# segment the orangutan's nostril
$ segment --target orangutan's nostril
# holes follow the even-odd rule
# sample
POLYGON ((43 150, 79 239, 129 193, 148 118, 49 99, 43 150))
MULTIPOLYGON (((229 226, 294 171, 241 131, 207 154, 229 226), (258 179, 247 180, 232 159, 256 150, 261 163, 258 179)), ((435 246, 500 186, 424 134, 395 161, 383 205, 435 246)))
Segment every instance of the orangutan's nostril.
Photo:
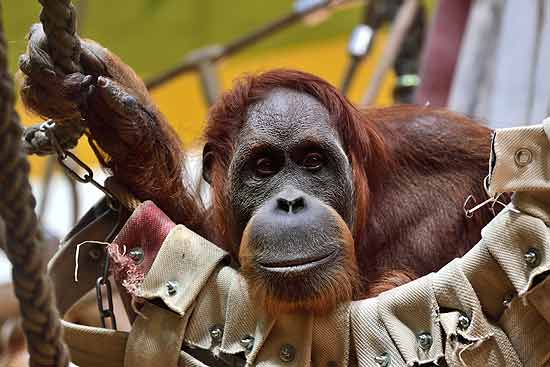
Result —
POLYGON ((291 203, 286 199, 280 198, 278 198, 277 201, 277 209, 285 212, 288 213, 290 212, 291 203))
POLYGON ((302 197, 297 197, 297 198, 290 200, 283 198, 278 198, 277 201, 277 209, 286 213, 291 213, 295 214, 299 212, 305 208, 305 199, 302 197))
POLYGON ((299 197, 291 201, 291 210, 293 213, 297 213, 305 208, 305 201, 303 197, 299 197))

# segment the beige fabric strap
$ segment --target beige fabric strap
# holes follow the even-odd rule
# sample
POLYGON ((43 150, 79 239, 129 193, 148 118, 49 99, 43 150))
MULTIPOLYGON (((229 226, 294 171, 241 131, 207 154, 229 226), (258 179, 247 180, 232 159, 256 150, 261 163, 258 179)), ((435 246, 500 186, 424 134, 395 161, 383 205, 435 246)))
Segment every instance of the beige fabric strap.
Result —
POLYGON ((208 367, 207 365, 201 362, 195 358, 186 353, 182 352, 178 363, 178 367, 208 367))
POLYGON ((547 296, 550 295, 550 277, 547 277, 541 284, 530 291, 525 295, 528 301, 544 319, 549 326, 550 324, 550 297, 547 296))
MULTIPOLYGON (((181 225, 175 227, 169 234, 141 286, 139 295, 147 299, 143 311, 145 318, 138 316, 131 334, 65 324, 74 361, 81 366, 204 366, 197 358, 246 358, 246 366, 409 366, 445 362, 451 367, 512 366, 542 367, 550 363, 550 307, 548 303, 550 262, 550 194, 550 185, 546 180, 546 165, 550 156, 550 144, 542 126, 496 132, 494 164, 491 177, 491 190, 517 189, 512 203, 484 228, 481 242, 465 256, 450 263, 438 272, 387 292, 376 298, 343 305, 325 318, 302 314, 284 315, 266 315, 249 293, 247 282, 237 270, 223 264, 226 253, 181 225), (148 303, 161 301, 166 304, 167 308, 148 303), (526 146, 532 155, 524 151, 515 154, 526 146), (202 352, 200 357, 190 350, 202 352)), ((75 249, 78 241, 85 239, 102 240, 113 218, 98 216, 84 230, 74 233, 50 266, 58 291, 68 295, 59 304, 63 313, 94 285, 98 262, 93 250, 102 243, 88 242, 81 245, 79 283, 73 281, 75 249)))
POLYGON ((526 294, 525 297, 512 299, 499 321, 499 325, 505 333, 515 351, 521 360, 522 366, 548 366, 550 362, 550 325, 542 314, 548 316, 549 308, 546 308, 539 312, 537 306, 541 307, 545 302, 548 306, 550 278, 547 277, 543 283, 535 287, 526 294), (544 299, 543 303, 539 303, 540 299, 544 299))
MULTIPOLYGON (((216 265, 225 255, 208 242, 195 235, 183 226, 176 227, 167 238, 157 259, 164 266, 153 267, 150 274, 156 282, 150 282, 154 287, 142 290, 167 300, 186 289, 198 293, 180 296, 180 301, 188 306, 179 308, 172 304, 178 313, 146 303, 144 310, 146 318, 138 317, 131 335, 92 328, 73 326, 69 328, 71 350, 82 367, 103 365, 114 366, 131 365, 204 366, 202 362, 179 350, 181 345, 194 346, 214 355, 245 353, 248 365, 271 366, 349 365, 370 366, 391 361, 390 366, 411 366, 422 362, 433 363, 444 356, 449 366, 503 365, 510 366, 543 366, 549 359, 550 349, 543 335, 546 330, 544 293, 548 283, 534 285, 536 276, 550 269, 550 260, 543 256, 538 266, 525 267, 523 252, 515 250, 527 243, 546 253, 548 230, 541 219, 509 210, 500 214, 484 231, 481 243, 464 258, 451 263, 439 272, 383 294, 378 299, 355 302, 324 318, 315 318, 310 315, 279 315, 272 320, 257 308, 240 273, 230 267, 216 265), (525 291, 522 298, 516 297, 509 309, 502 307, 502 300, 508 293, 525 291), (295 348, 292 361, 282 363, 281 348, 288 344, 295 348), (169 295, 162 276, 177 283, 175 294, 169 295), (212 326, 220 326, 223 337, 215 341, 211 335, 212 326), (254 341, 250 351, 240 343, 244 336, 252 336, 254 341), (498 326, 485 315, 485 306, 498 318, 502 315, 498 326), (469 316, 471 322, 464 330, 459 327, 461 314, 469 316), (419 338, 426 331, 432 339, 428 347, 423 347, 419 338), (517 309, 515 302, 528 303, 530 309, 517 309), (199 288, 186 286, 186 280, 202 284, 199 288), (529 345, 536 345, 536 353, 528 349, 529 345), (195 275, 187 275, 188 269, 194 269, 195 275), (183 268, 179 267, 184 260, 190 261, 183 268), (518 319, 524 312, 532 316, 518 319), (190 247, 189 241, 196 243, 196 247, 190 247), (539 339, 529 341, 533 335, 539 339)), ((537 211, 534 206, 521 202, 524 207, 537 211)), ((85 243, 81 257, 87 253, 85 243)), ((67 261, 74 263, 71 254, 67 261)))
POLYGON ((432 288, 432 276, 430 275, 386 292, 379 296, 378 311, 386 329, 408 365, 414 365, 437 361, 444 356, 443 349, 441 342, 442 338, 438 320, 439 309, 432 288), (428 334, 431 340, 430 345, 422 343, 421 338, 428 334))
POLYGON ((162 299, 167 306, 177 313, 184 314, 205 284, 221 260, 228 254, 220 248, 215 246, 182 225, 177 225, 171 231, 163 243, 151 268, 146 276, 139 292, 139 296, 147 299, 158 298, 162 299))
MULTIPOLYGON (((503 270, 514 287, 516 293, 522 295, 531 288, 536 277, 541 274, 550 270, 550 232, 543 220, 524 213, 511 210, 504 210, 485 227, 482 232, 482 244, 488 248, 489 252, 503 270), (525 256, 530 252, 536 253, 536 262, 532 264, 526 261, 525 256)), ((525 204, 524 208, 529 205, 525 204)))
POLYGON ((402 356, 384 325, 379 313, 377 312, 379 299, 375 298, 353 302, 351 306, 350 324, 353 335, 351 339, 353 344, 350 347, 355 353, 358 365, 362 366, 377 365, 383 365, 384 360, 388 362, 388 366, 405 366, 406 364, 402 356))
POLYGON ((490 181, 489 192, 492 196, 497 193, 550 190, 550 145, 548 132, 550 132, 550 119, 546 119, 542 125, 501 129, 497 130, 494 137, 490 171, 490 181))
POLYGON ((141 314, 136 318, 129 336, 125 352, 125 356, 124 367, 131 367, 138 366, 145 367, 177 367, 184 335, 190 312, 183 317, 172 311, 157 306, 147 301, 140 311, 141 314))
POLYGON ((69 348, 72 362, 81 367, 122 367, 124 364, 124 357, 129 333, 94 327, 84 326, 62 321, 64 328, 65 338, 69 348))
MULTIPOLYGON (((180 352, 181 342, 189 314, 184 317, 148 303, 143 310, 154 322, 149 322, 141 317, 136 320, 131 334, 107 329, 85 326, 63 321, 67 341, 74 363, 80 366, 103 367, 117 367, 139 365, 189 365, 181 361, 190 361, 195 360, 190 356, 180 352), (155 338, 146 338, 145 335, 155 335, 155 338), (172 348, 171 353, 166 353, 168 348, 172 348), (163 343, 152 343, 161 339, 163 343), (159 330, 154 328, 163 325, 159 330), (145 349, 152 353, 144 353, 145 349), (127 339, 132 341, 127 345, 127 339)), ((64 240, 49 266, 49 273, 52 278, 57 294, 63 294, 63 297, 57 297, 59 311, 63 315, 89 291, 95 287, 96 280, 103 263, 106 243, 102 242, 116 227, 118 218, 116 213, 105 209, 99 214, 85 219, 85 223, 80 225, 64 240), (77 249, 79 249, 77 273, 75 272, 77 249)), ((197 279, 186 278, 182 283, 185 287, 179 290, 177 305, 182 312, 187 310, 217 264, 227 254, 216 247, 209 246, 210 251, 205 253, 197 236, 189 230, 176 227, 174 234, 177 239, 175 245, 181 250, 181 243, 186 244, 190 247, 183 246, 184 252, 174 251, 163 258, 177 267, 173 268, 174 274, 196 275, 197 279), (169 256, 175 256, 183 262, 179 263, 169 256), (183 233, 183 237, 177 235, 183 233)), ((153 284, 152 299, 159 294, 169 297, 166 291, 166 282, 157 285, 155 275, 160 273, 152 270, 151 276, 147 281, 147 286, 153 284)), ((161 274, 165 274, 167 268, 160 265, 161 274)), ((174 245, 162 247, 174 250, 174 245)), ((202 364, 196 360, 197 366, 202 364)))
POLYGON ((515 291, 505 272, 499 267, 496 261, 485 246, 476 246, 463 257, 460 264, 460 269, 475 291, 475 295, 480 304, 481 308, 489 320, 498 320, 504 310, 504 300, 514 295, 515 291), (478 271, 481 269, 485 271, 478 271))
POLYGON ((445 332, 445 360, 449 366, 458 366, 462 365, 473 366, 481 365, 518 367, 522 366, 521 362, 504 331, 486 318, 477 295, 484 292, 487 287, 475 290, 468 280, 461 267, 462 259, 456 259, 435 274, 433 285, 439 307, 446 312, 441 313, 440 317, 442 326, 445 332))

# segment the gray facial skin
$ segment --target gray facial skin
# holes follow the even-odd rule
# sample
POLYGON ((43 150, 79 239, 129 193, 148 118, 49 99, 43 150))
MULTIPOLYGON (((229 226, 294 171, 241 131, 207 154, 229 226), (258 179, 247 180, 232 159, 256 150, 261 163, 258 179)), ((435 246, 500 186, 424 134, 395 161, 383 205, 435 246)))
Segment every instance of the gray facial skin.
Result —
POLYGON ((229 195, 239 234, 243 231, 248 221, 269 199, 273 198, 279 193, 289 189, 298 190, 321 201, 335 210, 351 228, 353 219, 353 188, 351 167, 341 145, 339 136, 331 123, 327 109, 313 97, 307 94, 287 89, 275 89, 264 99, 249 108, 247 119, 237 138, 236 149, 228 174, 230 178, 229 195), (313 169, 309 166, 320 160, 320 167, 313 169), (268 167, 272 173, 265 174, 263 167, 268 167))

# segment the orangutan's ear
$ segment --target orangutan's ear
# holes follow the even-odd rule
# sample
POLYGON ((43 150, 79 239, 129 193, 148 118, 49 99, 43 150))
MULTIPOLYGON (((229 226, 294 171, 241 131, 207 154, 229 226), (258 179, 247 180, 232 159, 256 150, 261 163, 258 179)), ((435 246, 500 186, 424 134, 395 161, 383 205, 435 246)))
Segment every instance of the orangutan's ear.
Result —
POLYGON ((208 143, 206 143, 203 149, 202 172, 203 179, 210 184, 212 180, 211 176, 211 172, 214 161, 214 153, 212 150, 212 146, 208 143))

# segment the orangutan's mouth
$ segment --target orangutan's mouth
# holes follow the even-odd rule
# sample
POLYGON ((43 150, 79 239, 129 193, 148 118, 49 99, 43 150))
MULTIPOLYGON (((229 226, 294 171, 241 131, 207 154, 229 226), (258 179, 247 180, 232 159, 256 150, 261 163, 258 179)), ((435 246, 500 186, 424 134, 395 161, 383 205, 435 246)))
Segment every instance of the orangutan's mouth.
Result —
POLYGON ((282 273, 297 272, 301 272, 315 268, 323 265, 331 261, 336 255, 338 251, 334 250, 327 254, 314 257, 303 258, 293 259, 283 261, 271 262, 259 262, 258 266, 265 271, 282 273))

